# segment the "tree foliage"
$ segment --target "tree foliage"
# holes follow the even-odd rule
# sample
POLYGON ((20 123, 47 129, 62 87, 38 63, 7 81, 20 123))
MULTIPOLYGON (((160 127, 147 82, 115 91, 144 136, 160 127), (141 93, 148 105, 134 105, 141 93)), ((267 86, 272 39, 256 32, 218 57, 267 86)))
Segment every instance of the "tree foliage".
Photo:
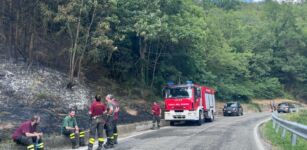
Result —
POLYGON ((307 92, 307 58, 306 44, 307 38, 307 3, 293 4, 285 3, 281 4, 271 1, 260 3, 244 3, 236 0, 232 1, 226 0, 86 0, 25 1, 2 0, 0 13, 1 24, 0 37, 1 41, 0 45, 12 58, 23 57, 30 64, 34 61, 53 66, 67 69, 71 83, 76 76, 81 80, 84 73, 89 79, 96 80, 90 75, 109 78, 128 86, 139 86, 152 89, 158 95, 161 88, 167 81, 172 80, 178 83, 183 83, 187 80, 213 87, 217 90, 220 99, 239 100, 248 100, 252 98, 273 98, 291 95, 297 98, 307 98, 307 92))

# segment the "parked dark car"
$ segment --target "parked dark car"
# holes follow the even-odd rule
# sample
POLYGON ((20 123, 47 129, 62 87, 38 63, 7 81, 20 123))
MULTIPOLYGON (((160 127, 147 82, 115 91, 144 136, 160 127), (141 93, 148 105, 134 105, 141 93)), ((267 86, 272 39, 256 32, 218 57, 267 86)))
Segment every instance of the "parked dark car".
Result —
POLYGON ((225 103, 223 110, 223 115, 225 116, 229 116, 229 115, 233 116, 234 115, 238 116, 243 115, 243 109, 240 103, 238 102, 229 102, 225 103))
POLYGON ((292 104, 287 102, 283 102, 283 103, 278 104, 277 108, 277 112, 280 113, 281 112, 285 113, 296 112, 296 108, 295 105, 292 104))

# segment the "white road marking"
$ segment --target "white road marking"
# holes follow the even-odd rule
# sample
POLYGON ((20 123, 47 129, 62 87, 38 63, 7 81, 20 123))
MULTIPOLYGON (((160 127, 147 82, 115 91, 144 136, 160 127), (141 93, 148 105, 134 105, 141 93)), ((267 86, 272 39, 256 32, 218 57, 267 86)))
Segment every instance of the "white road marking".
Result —
POLYGON ((254 132, 254 136, 256 144, 259 150, 265 150, 263 143, 261 142, 261 138, 258 132, 260 130, 258 130, 260 125, 270 120, 271 119, 269 116, 268 118, 261 121, 255 126, 253 132, 254 132))
MULTIPOLYGON (((141 135, 149 133, 156 131, 157 130, 147 130, 143 131, 134 133, 131 135, 123 138, 119 138, 118 141, 121 141, 131 138, 141 135)), ((165 129, 172 128, 170 126, 167 126, 159 128, 162 129, 162 128, 165 129)))

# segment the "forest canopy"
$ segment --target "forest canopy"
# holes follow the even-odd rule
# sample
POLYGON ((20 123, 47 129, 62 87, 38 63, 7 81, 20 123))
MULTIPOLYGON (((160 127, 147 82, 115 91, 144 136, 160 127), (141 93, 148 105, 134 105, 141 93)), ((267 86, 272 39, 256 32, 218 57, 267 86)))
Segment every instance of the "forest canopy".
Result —
POLYGON ((177 83, 183 83, 188 80, 215 88, 219 99, 225 99, 248 100, 252 98, 265 98, 288 97, 300 99, 307 98, 307 44, 307 3, 284 3, 280 4, 270 0, 259 3, 246 3, 235 0, 230 1, 226 0, 51 0, 0 0, 0 49, 13 59, 21 58, 30 65, 36 63, 58 68, 67 72, 70 82, 74 82, 75 77, 80 80, 85 77, 95 81, 101 78, 107 78, 127 86, 138 86, 149 89, 159 95, 163 86, 169 81, 177 83))

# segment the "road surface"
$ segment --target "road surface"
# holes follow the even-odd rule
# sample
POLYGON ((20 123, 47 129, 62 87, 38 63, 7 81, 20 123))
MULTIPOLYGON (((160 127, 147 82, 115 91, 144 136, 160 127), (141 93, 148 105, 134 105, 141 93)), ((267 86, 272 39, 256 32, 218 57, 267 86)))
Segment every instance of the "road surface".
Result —
MULTIPOLYGON (((200 126, 189 124, 181 124, 177 126, 171 127, 165 127, 158 130, 145 131, 129 137, 119 140, 119 144, 112 150, 257 150, 261 149, 260 143, 255 134, 256 125, 260 122, 270 117, 270 113, 253 113, 249 114, 245 114, 244 116, 226 117, 217 117, 215 121, 210 123, 205 123, 200 126)), ((86 150, 88 148, 78 148, 86 150)))

